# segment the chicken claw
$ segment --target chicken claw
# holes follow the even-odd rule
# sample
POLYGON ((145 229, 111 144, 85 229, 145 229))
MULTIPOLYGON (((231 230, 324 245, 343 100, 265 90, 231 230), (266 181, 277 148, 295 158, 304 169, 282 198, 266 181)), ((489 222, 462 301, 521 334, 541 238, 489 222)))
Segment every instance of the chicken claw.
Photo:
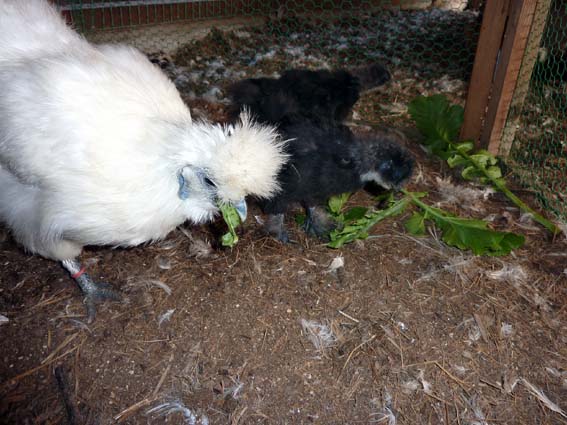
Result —
POLYGON ((96 315, 96 304, 107 300, 116 301, 120 301, 122 297, 118 291, 114 290, 110 284, 102 282, 95 282, 89 275, 85 273, 79 262, 75 260, 64 260, 62 263, 63 267, 70 273, 72 278, 76 281, 81 290, 85 296, 84 301, 87 311, 87 322, 91 324, 94 320, 96 315))

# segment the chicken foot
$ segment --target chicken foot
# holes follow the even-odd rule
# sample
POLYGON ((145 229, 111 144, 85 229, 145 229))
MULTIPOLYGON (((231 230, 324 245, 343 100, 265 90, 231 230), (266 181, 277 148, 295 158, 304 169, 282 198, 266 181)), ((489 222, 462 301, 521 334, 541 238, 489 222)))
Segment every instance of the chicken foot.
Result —
POLYGON ((93 281, 89 275, 85 273, 79 262, 73 259, 60 261, 63 266, 71 275, 71 276, 76 282, 85 296, 84 301, 87 311, 87 319, 88 323, 92 323, 94 321, 96 314, 96 304, 106 300, 112 300, 117 301, 121 299, 120 293, 113 289, 110 284, 106 283, 93 281))
POLYGON ((314 235, 323 240, 327 240, 331 231, 336 227, 336 225, 324 209, 316 207, 305 207, 306 217, 304 228, 305 232, 308 234, 314 235))

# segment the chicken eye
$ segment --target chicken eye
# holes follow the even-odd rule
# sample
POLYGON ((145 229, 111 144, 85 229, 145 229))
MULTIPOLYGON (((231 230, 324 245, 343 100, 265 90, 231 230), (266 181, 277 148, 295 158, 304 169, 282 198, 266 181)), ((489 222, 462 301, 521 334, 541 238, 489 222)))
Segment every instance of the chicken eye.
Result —
POLYGON ((381 164, 380 163, 379 169, 383 172, 387 172, 393 169, 393 161, 391 160, 387 160, 389 161, 386 161, 381 164))
POLYGON ((203 181, 208 187, 215 188, 217 187, 215 183, 210 179, 208 177, 204 177, 203 181))

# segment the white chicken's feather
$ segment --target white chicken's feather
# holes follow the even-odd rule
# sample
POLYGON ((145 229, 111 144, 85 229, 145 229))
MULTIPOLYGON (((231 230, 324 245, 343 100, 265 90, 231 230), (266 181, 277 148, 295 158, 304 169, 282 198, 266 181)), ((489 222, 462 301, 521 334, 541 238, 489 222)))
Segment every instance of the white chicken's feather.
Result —
POLYGON ((273 129, 254 124, 244 115, 242 125, 232 130, 205 122, 192 122, 190 113, 173 85, 162 72, 135 49, 118 45, 92 46, 67 27, 61 17, 42 0, 0 0, 0 179, 0 219, 8 224, 18 241, 29 250, 49 258, 60 260, 77 256, 83 245, 135 245, 162 238, 171 230, 186 220, 201 222, 212 217, 218 209, 207 195, 196 186, 187 200, 178 197, 180 169, 188 165, 208 170, 217 187, 220 202, 234 202, 249 194, 268 197, 277 190, 276 175, 285 160, 282 143, 273 129))
POLYGON ((0 0, 0 61, 13 61, 47 56, 51 54, 56 54, 72 46, 77 47, 88 43, 71 30, 60 17, 57 11, 44 0, 0 0), (23 12, 27 22, 22 20, 23 12))

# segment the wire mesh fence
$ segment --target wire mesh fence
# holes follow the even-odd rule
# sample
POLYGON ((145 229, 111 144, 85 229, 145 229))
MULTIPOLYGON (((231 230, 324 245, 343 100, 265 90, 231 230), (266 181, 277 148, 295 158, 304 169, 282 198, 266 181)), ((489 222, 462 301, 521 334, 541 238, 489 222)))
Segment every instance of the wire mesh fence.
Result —
POLYGON ((379 100, 380 104, 368 102, 366 120, 381 121, 398 116, 412 96, 434 92, 447 92, 456 101, 463 104, 466 83, 471 73, 481 20, 480 1, 446 0, 291 0, 284 1, 228 0, 204 1, 200 0, 55 0, 71 22, 94 42, 127 42, 154 56, 157 52, 167 55, 167 60, 162 62, 164 69, 175 82, 182 94, 189 97, 207 94, 222 98, 223 87, 237 79, 263 75, 271 76, 291 67, 326 68, 355 66, 377 61, 387 65, 394 75, 397 86, 379 100))
POLYGON ((532 27, 544 29, 539 44, 528 46, 523 63, 523 71, 532 74, 525 76, 529 84, 524 87, 517 87, 515 98, 522 100, 513 102, 504 136, 510 138, 511 148, 507 161, 508 165, 524 186, 530 189, 534 192, 544 208, 567 221, 567 2, 563 0, 539 1, 539 11, 532 27), (536 64, 531 64, 525 58, 533 57, 536 64))

